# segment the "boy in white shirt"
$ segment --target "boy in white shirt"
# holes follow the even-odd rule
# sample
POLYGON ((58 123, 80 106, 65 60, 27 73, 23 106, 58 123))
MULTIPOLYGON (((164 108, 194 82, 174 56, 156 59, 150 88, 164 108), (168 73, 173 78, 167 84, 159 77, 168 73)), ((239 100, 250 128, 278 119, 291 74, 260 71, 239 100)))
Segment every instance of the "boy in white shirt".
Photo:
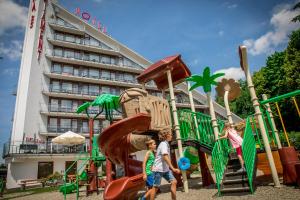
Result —
POLYGON ((174 176, 173 175, 172 171, 175 173, 180 174, 180 170, 177 168, 173 167, 170 157, 170 147, 168 142, 172 141, 172 136, 171 132, 163 132, 160 134, 160 138, 161 142, 158 147, 154 163, 152 170, 154 175, 154 186, 153 195, 151 195, 152 199, 150 200, 153 200, 158 189, 161 183, 161 178, 163 178, 168 181, 171 185, 171 194, 172 200, 176 200, 176 192, 177 182, 174 176))

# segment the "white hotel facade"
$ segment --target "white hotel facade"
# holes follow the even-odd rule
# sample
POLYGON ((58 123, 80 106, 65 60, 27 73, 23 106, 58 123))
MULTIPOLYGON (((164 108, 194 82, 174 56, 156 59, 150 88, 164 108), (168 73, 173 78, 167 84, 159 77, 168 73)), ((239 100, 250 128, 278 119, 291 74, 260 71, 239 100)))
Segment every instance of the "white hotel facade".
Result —
MULTIPOLYGON (((151 62, 103 32, 96 27, 79 16, 69 12, 60 6, 57 1, 49 0, 47 4, 42 0, 30 0, 28 19, 23 47, 13 123, 10 141, 4 145, 3 156, 8 165, 7 188, 19 188, 18 181, 22 179, 37 179, 56 172, 63 173, 80 152, 87 150, 88 140, 88 118, 84 115, 75 113, 76 107, 86 101, 92 100, 101 93, 109 93, 118 95, 127 88, 136 87, 141 87, 136 80, 136 76, 149 66, 151 62), (85 145, 69 147, 52 144, 51 139, 69 130, 84 135, 87 141, 85 145)), ((184 83, 176 87, 176 98, 178 108, 189 108, 189 101, 187 87, 184 83)), ((205 95, 195 91, 193 93, 197 110, 208 113, 205 95)), ((99 134, 105 125, 104 116, 99 116, 94 125, 95 133, 99 134)), ((225 118, 226 114, 224 107, 214 103, 216 112, 219 117, 225 118)), ((161 95, 153 83, 146 87, 151 94, 161 95)), ((239 117, 233 114, 234 121, 241 121, 239 117)), ((122 117, 116 114, 116 118, 122 117)))

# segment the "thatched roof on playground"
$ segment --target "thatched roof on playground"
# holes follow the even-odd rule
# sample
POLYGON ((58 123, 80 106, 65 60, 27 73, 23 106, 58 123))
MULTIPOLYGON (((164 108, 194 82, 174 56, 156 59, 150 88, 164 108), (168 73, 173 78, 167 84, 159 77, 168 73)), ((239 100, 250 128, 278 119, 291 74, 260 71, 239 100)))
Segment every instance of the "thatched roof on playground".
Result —
POLYGON ((175 56, 170 56, 158 61, 150 66, 142 73, 137 77, 138 82, 142 84, 148 82, 152 80, 156 83, 158 89, 164 89, 168 88, 167 70, 171 70, 172 80, 174 85, 178 84, 185 80, 185 78, 191 76, 191 72, 190 71, 186 65, 182 60, 180 55, 173 55, 175 56))

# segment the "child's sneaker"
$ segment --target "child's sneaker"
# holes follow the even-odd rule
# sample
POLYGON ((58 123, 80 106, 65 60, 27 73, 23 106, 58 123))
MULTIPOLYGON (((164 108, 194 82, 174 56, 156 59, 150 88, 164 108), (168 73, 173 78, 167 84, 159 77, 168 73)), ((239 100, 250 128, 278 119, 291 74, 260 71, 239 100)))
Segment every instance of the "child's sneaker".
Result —
POLYGON ((239 172, 244 172, 245 170, 245 168, 243 167, 238 170, 236 171, 239 172))

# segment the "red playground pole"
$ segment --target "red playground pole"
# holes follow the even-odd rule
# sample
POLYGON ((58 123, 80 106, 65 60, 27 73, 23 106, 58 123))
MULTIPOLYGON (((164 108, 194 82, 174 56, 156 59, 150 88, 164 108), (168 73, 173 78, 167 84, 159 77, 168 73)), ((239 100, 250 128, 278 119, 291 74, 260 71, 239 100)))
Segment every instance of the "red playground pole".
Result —
MULTIPOLYGON (((88 192, 92 192, 97 190, 97 168, 94 163, 93 160, 90 160, 90 172, 92 173, 92 177, 90 183, 89 182, 88 192)), ((90 157, 92 157, 93 138, 93 134, 94 130, 93 131, 94 125, 94 121, 91 117, 91 119, 89 119, 89 130, 90 142, 89 149, 90 157)))

